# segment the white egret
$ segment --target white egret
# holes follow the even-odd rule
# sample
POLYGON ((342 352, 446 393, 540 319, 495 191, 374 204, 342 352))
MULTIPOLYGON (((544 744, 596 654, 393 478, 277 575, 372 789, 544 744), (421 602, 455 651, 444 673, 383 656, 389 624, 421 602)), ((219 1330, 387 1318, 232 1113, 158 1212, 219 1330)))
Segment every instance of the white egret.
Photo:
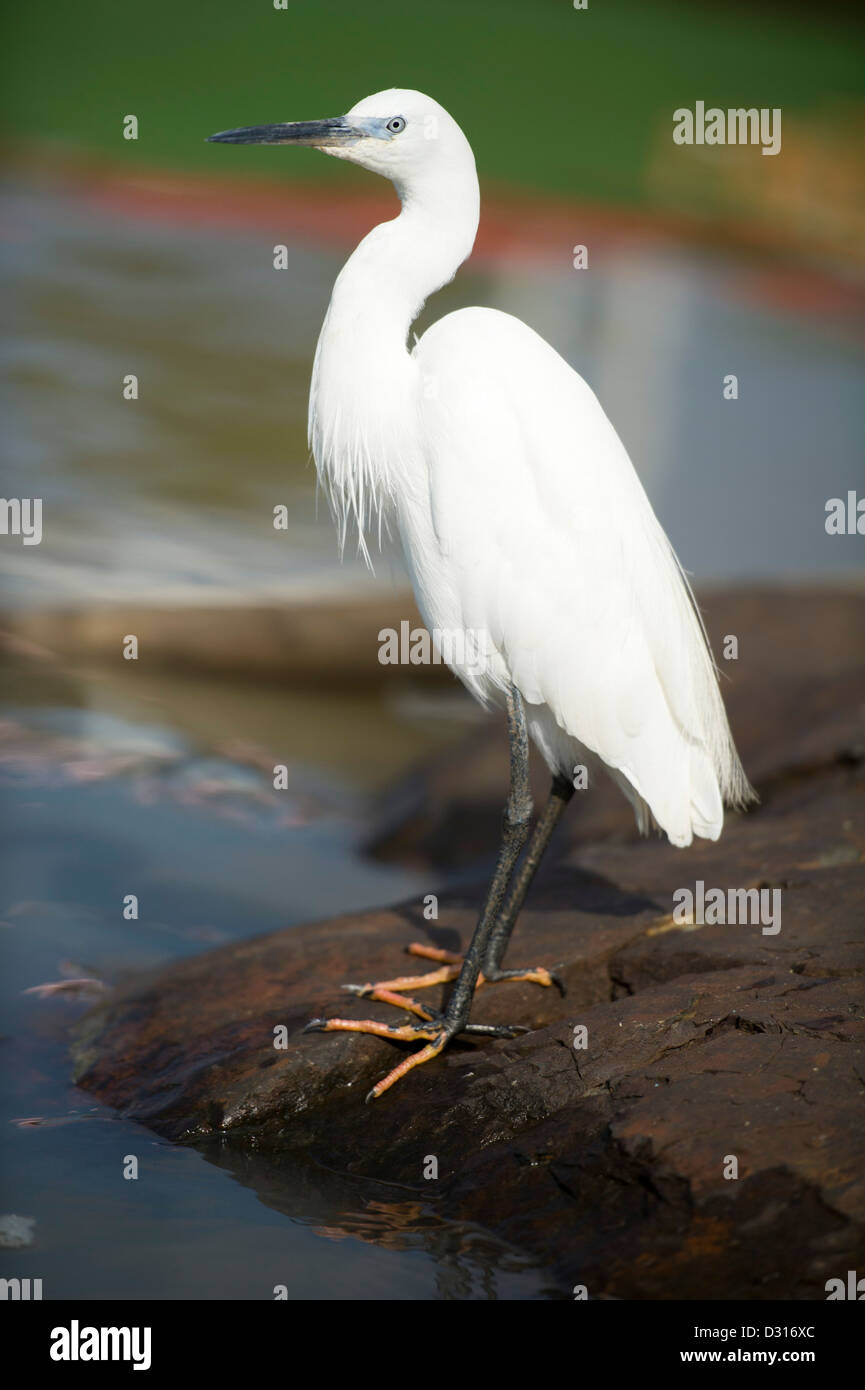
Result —
POLYGON ((506 710, 511 750, 510 783, 497 866, 468 951, 462 959, 420 947, 414 953, 445 961, 438 972, 360 987, 357 992, 398 1004, 416 1017, 409 1025, 337 1018, 313 1020, 312 1029, 351 1029, 424 1045, 379 1082, 367 1099, 378 1097, 406 1072, 435 1056, 460 1031, 509 1036, 521 1029, 470 1024, 471 1001, 478 982, 525 978, 549 986, 555 979, 547 969, 502 971, 501 963, 517 914, 553 828, 572 794, 574 767, 608 772, 632 804, 640 831, 658 826, 677 847, 721 835, 725 804, 741 807, 754 797, 733 743, 706 632, 686 578, 619 438, 591 389, 558 353, 520 320, 494 309, 472 307, 449 313, 410 347, 409 331, 427 297, 449 282, 472 250, 480 214, 474 154, 460 127, 438 103, 417 91, 393 89, 365 98, 340 118, 238 129, 209 137, 223 143, 306 144, 392 179, 402 204, 399 215, 369 231, 337 277, 315 356, 309 408, 310 444, 344 544, 351 523, 368 558, 366 535, 384 524, 399 532, 420 613, 432 631, 466 636, 448 663, 480 703, 506 710), (532 811, 528 779, 529 736, 553 773, 552 793, 518 870, 532 811), (403 992, 445 979, 457 979, 443 1014, 407 997, 403 992))

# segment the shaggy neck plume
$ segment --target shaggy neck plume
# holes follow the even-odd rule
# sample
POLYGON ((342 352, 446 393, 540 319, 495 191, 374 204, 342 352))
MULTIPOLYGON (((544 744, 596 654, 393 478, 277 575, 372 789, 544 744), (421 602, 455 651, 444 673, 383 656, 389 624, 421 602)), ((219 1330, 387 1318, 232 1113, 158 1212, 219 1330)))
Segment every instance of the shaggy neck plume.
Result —
POLYGON ((423 465, 415 413, 422 384, 407 345, 410 327, 428 296, 450 281, 471 250, 478 225, 479 189, 471 151, 463 162, 397 188, 403 206, 399 217, 375 227, 355 250, 337 279, 317 347, 310 395, 309 442, 319 475, 337 524, 341 552, 344 548, 350 522, 357 525, 359 552, 372 567, 365 534, 388 525, 393 503, 392 481, 398 471, 403 481, 419 480, 423 465))

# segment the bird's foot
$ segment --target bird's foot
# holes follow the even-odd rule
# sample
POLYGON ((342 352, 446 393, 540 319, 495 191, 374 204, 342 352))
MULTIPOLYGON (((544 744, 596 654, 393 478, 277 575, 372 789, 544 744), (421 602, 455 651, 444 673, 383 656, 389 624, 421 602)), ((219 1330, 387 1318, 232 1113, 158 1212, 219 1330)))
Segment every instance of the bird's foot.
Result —
MULTIPOLYGON (((523 1025, 493 1025, 451 1022, 444 1013, 412 997, 409 991, 427 988, 456 980, 464 963, 461 955, 420 943, 412 943, 406 949, 409 954, 439 963, 439 968, 421 975, 402 976, 385 981, 360 985, 343 985, 345 990, 358 996, 389 1004, 415 1016, 418 1021, 405 1024, 390 1024, 371 1019, 317 1018, 306 1025, 305 1031, 349 1031, 369 1034, 398 1042, 425 1042, 425 1046, 402 1061, 371 1089, 366 1098, 368 1102, 377 1099, 409 1071, 439 1055, 451 1038, 461 1033, 498 1038, 512 1038, 531 1030, 523 1025)), ((558 976, 542 967, 525 970, 494 970, 478 976, 477 985, 502 981, 525 981, 548 987, 555 985, 564 995, 564 987, 558 976)))
MULTIPOLYGON (((412 943, 406 947, 407 953, 421 958, 439 962, 441 968, 421 975, 403 976, 382 982, 359 985, 348 984, 342 987, 348 992, 407 1008, 416 1013, 417 1009, 392 997, 408 990, 427 988, 452 981, 458 977, 463 961, 462 955, 420 943, 412 943)), ((496 970, 480 973, 477 982, 478 987, 486 983, 509 982, 530 982, 545 987, 555 986, 564 997, 565 989, 560 977, 542 966, 530 969, 496 970)))
POLYGON ((354 1031, 403 1042, 426 1041, 425 1046, 402 1061, 374 1086, 365 1098, 367 1103, 377 1099, 409 1071, 439 1055, 450 1040, 459 1033, 504 1038, 512 1038, 531 1030, 522 1025, 488 1025, 467 1023, 461 1026, 449 1023, 445 1015, 398 995, 386 1000, 417 1014, 423 1020, 418 1024, 399 1025, 383 1023, 377 1020, 360 1020, 337 1018, 317 1018, 307 1024, 304 1031, 354 1031))

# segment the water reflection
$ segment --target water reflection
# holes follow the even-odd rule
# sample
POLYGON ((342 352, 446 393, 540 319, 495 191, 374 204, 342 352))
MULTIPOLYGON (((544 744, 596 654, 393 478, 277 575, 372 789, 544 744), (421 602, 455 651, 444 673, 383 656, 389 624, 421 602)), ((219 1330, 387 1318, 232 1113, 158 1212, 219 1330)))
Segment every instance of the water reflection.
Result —
MULTIPOLYGON (((344 1246, 346 1260, 358 1265, 357 1243, 403 1256, 415 1253, 431 1263, 431 1282, 426 1296, 447 1300, 565 1297, 565 1291, 546 1275, 539 1263, 474 1225, 440 1218, 435 1210, 435 1199, 428 1192, 342 1174, 317 1164, 305 1164, 295 1157, 280 1161, 223 1140, 196 1145, 211 1163, 230 1172, 237 1182, 254 1190, 264 1205, 306 1225, 328 1241, 344 1246)), ((354 1297, 408 1296, 395 1293, 395 1283, 385 1295, 359 1286, 354 1297)), ((295 1274, 287 1296, 296 1298, 302 1283, 295 1274)))

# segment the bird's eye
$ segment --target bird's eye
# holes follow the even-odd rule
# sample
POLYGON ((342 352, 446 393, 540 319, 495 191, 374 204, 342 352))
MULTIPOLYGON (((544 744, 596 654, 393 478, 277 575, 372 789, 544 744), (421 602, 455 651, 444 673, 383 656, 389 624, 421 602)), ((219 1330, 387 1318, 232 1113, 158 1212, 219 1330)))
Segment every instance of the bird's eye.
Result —
POLYGON ((406 125, 406 121, 402 116, 397 116, 388 121, 386 128, 391 134, 398 134, 402 132, 406 125))

